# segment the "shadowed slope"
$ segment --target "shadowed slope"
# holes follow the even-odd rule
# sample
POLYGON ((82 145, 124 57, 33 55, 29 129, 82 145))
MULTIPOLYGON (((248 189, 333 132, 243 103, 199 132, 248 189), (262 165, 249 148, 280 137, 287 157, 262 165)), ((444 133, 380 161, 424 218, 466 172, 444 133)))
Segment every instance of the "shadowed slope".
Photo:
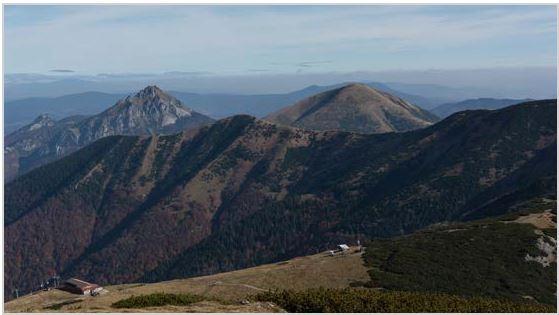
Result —
POLYGON ((537 165, 554 165, 556 138, 555 101, 539 101, 514 106, 498 111, 470 111, 456 114, 430 127, 411 132, 370 135, 331 131, 319 132, 280 126, 248 116, 235 116, 201 128, 169 136, 147 137, 111 137, 103 139, 61 160, 39 168, 6 185, 5 268, 6 293, 16 286, 23 290, 33 288, 35 279, 41 279, 55 272, 67 276, 82 277, 101 284, 129 282, 141 279, 152 281, 218 272, 251 266, 316 252, 341 242, 407 233, 437 222, 459 219, 470 214, 469 203, 476 204, 476 216, 485 216, 483 205, 531 186, 530 196, 554 193, 555 185, 536 185, 540 181, 555 177, 555 168, 541 169, 537 165), (519 171, 526 181, 518 182, 519 171))

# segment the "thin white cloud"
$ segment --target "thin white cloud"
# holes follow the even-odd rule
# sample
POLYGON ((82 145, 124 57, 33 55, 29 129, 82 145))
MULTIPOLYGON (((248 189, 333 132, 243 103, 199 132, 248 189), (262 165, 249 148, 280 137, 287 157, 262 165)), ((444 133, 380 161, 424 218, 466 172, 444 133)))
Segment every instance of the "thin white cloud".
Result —
MULTIPOLYGON (((335 57, 343 53, 353 63, 360 62, 352 54, 367 51, 372 55, 431 49, 435 47, 458 51, 463 47, 478 45, 482 51, 488 42, 514 37, 524 38, 556 33, 555 10, 528 7, 524 10, 511 10, 507 8, 492 7, 462 14, 443 12, 431 12, 420 6, 331 7, 276 10, 265 8, 234 8, 229 14, 226 7, 219 8, 203 6, 180 7, 170 6, 94 6, 72 9, 70 14, 64 14, 32 24, 6 28, 6 55, 7 69, 13 71, 36 71, 66 62, 65 66, 84 71, 122 72, 127 71, 172 71, 186 68, 198 71, 226 72, 261 67, 270 62, 327 58, 337 60, 330 66, 349 67, 335 57)), ((294 70, 308 66, 295 64, 290 68, 294 70)), ((547 55, 555 55, 554 50, 547 55)))

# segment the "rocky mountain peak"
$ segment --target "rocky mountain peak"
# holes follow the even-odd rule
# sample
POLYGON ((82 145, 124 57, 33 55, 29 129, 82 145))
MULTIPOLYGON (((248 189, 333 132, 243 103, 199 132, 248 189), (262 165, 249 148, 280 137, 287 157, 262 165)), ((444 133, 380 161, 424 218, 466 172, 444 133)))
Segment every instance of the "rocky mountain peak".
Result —
POLYGON ((7 168, 8 178, 12 178, 29 170, 73 152, 86 145, 104 137, 115 135, 138 135, 171 134, 213 123, 213 119, 196 112, 185 106, 177 99, 153 84, 118 101, 115 105, 96 115, 88 117, 69 117, 56 121, 47 115, 41 115, 30 124, 21 128, 6 138, 6 152, 12 152, 7 168), (25 164, 19 162, 25 160, 25 164))
POLYGON ((140 98, 153 98, 157 96, 168 96, 168 94, 167 94, 157 86, 155 85, 149 85, 142 90, 135 94, 135 97, 140 98))
POLYGON ((154 85, 150 85, 138 92, 120 100, 117 104, 99 115, 91 119, 90 124, 99 126, 103 126, 103 128, 98 129, 93 138, 97 138, 115 134, 152 134, 154 131, 167 133, 173 131, 181 131, 185 129, 183 125, 198 124, 199 118, 206 123, 213 121, 208 117, 203 117, 184 105, 181 101, 154 85), (190 120, 193 116, 197 116, 190 120))
MULTIPOLYGON (((192 115, 192 110, 184 105, 182 102, 159 88, 155 85, 150 85, 133 95, 131 95, 120 101, 111 109, 108 110, 114 114, 129 116, 147 115, 156 120, 162 120, 158 116, 165 116, 163 126, 172 123, 178 118, 192 115)), ((146 119, 150 119, 149 117, 145 117, 146 119)))
POLYGON ((121 101, 121 103, 127 103, 133 105, 143 105, 148 104, 152 105, 163 104, 170 104, 185 107, 180 101, 171 95, 167 93, 155 85, 150 85, 141 90, 135 94, 129 96, 121 101))

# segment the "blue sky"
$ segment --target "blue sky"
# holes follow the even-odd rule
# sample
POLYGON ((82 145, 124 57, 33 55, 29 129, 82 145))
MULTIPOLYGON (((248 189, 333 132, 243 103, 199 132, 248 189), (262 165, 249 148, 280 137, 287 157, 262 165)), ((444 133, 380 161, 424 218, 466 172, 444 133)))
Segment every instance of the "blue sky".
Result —
POLYGON ((554 6, 263 6, 82 6, 25 6, 5 5, 5 73, 45 73, 57 69, 71 70, 81 74, 116 73, 157 73, 180 71, 197 75, 288 74, 337 72, 438 69, 471 69, 501 67, 556 67, 556 43, 557 33, 556 10, 554 6))

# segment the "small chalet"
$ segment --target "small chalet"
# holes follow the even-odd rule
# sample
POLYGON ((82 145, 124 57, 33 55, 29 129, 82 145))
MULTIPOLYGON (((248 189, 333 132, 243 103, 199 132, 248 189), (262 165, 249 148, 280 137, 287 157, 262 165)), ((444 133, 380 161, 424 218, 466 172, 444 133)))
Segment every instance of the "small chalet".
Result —
POLYGON ((339 246, 338 244, 338 250, 344 252, 350 249, 348 245, 344 244, 340 244, 339 246))
POLYGON ((86 295, 95 295, 99 293, 102 289, 102 287, 98 285, 74 278, 70 278, 64 282, 60 288, 62 290, 77 294, 86 295))

